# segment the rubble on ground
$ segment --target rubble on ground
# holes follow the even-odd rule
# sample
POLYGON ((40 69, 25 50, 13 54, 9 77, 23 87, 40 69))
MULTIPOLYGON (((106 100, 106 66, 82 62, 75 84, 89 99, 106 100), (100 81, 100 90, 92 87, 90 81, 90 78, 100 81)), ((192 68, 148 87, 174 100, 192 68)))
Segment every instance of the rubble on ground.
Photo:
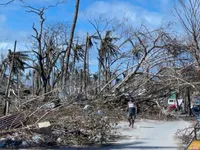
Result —
POLYGON ((177 130, 176 135, 175 137, 181 140, 183 144, 188 144, 188 142, 190 142, 193 138, 193 131, 194 127, 196 124, 197 123, 193 123, 192 125, 183 129, 181 129, 177 130))
MULTIPOLYGON (((126 113, 127 103, 131 97, 124 94, 118 95, 113 94, 93 97, 87 96, 85 94, 73 95, 68 96, 64 93, 60 94, 55 90, 46 94, 35 97, 30 95, 25 98, 27 99, 17 99, 15 104, 12 100, 10 110, 11 115, 0 117, 0 148, 8 148, 31 147, 54 147, 80 145, 87 145, 102 144, 112 140, 116 133, 115 126, 117 122, 127 118, 127 111, 126 113)), ((153 119, 160 118, 165 118, 162 116, 166 116, 170 115, 162 111, 164 109, 156 103, 151 101, 142 102, 142 100, 138 100, 137 103, 139 116, 145 117, 145 115, 149 117, 154 115, 153 119)), ((10 99, 16 99, 14 96, 10 99)))
POLYGON ((105 107, 102 102, 98 101, 92 101, 87 105, 88 101, 84 103, 79 102, 72 100, 71 101, 63 100, 60 101, 59 105, 55 104, 56 99, 54 97, 53 99, 46 97, 45 100, 38 98, 32 101, 30 99, 27 101, 22 103, 18 109, 18 111, 12 111, 12 115, 0 117, 0 148, 39 147, 54 147, 78 145, 85 145, 102 144, 107 142, 111 140, 116 133, 114 127, 119 120, 121 115, 119 110, 114 107, 105 107))

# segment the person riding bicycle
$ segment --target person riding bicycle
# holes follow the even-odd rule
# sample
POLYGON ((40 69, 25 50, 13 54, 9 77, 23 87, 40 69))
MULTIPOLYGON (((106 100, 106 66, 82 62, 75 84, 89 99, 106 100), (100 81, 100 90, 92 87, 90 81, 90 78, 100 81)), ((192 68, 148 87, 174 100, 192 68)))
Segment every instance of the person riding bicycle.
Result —
POLYGON ((131 99, 128 103, 128 116, 129 126, 132 126, 132 129, 134 127, 134 123, 136 115, 136 104, 135 104, 133 99, 131 99))

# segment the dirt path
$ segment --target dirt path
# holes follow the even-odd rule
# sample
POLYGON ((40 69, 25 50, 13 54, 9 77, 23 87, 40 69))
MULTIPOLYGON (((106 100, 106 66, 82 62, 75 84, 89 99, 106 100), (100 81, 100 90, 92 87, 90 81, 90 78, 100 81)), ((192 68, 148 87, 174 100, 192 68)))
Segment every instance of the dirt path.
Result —
MULTIPOLYGON (((113 144, 108 145, 103 147, 95 148, 87 148, 87 150, 93 149, 96 150, 120 150, 118 149, 127 150, 133 150, 131 149, 138 150, 160 150, 164 149, 169 150, 184 149, 183 146, 180 148, 180 142, 176 139, 174 138, 175 134, 178 129, 182 129, 186 127, 190 126, 190 123, 182 120, 165 122, 163 121, 142 120, 136 121, 134 129, 129 127, 127 122, 120 122, 117 127, 117 129, 121 134, 122 138, 117 141, 113 144)), ((81 148, 79 149, 85 150, 85 148, 81 148)))

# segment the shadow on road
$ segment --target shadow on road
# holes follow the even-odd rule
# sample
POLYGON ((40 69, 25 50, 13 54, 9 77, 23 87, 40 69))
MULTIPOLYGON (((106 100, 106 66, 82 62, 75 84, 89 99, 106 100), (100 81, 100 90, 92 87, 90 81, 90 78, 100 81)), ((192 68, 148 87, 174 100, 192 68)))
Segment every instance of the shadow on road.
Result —
POLYGON ((96 147, 86 147, 82 148, 84 147, 80 148, 82 147, 76 148, 68 148, 70 147, 58 149, 56 150, 111 150, 126 149, 142 149, 140 150, 145 149, 143 150, 148 149, 153 149, 151 150, 156 149, 154 150, 159 149, 161 149, 174 150, 172 149, 176 150, 180 148, 181 149, 185 149, 182 147, 177 147, 171 146, 173 147, 167 146, 138 146, 138 144, 142 144, 141 145, 145 143, 146 142, 138 142, 140 141, 136 142, 127 143, 119 144, 121 143, 117 144, 107 144, 102 146, 96 147))

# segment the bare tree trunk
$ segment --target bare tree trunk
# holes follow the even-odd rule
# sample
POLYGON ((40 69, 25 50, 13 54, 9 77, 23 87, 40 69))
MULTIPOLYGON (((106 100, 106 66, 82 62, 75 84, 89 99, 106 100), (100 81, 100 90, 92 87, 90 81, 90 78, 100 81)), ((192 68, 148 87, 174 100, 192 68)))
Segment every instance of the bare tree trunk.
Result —
POLYGON ((41 81, 42 83, 40 76, 38 72, 35 73, 36 87, 35 85, 36 88, 35 93, 37 96, 40 92, 41 88, 41 81))
POLYGON ((74 18, 71 31, 70 35, 69 46, 67 47, 66 58, 66 63, 64 67, 63 79, 63 83, 65 87, 65 81, 66 83, 68 69, 70 57, 71 49, 73 41, 74 34, 77 20, 79 8, 79 4, 80 0, 76 0, 76 7, 75 5, 76 10, 75 8, 74 18))
POLYGON ((36 94, 35 93, 35 87, 36 89, 35 84, 36 80, 35 79, 35 72, 36 71, 32 70, 32 95, 36 94))
POLYGON ((86 38, 86 43, 84 55, 84 71, 83 69, 84 75, 84 91, 86 91, 87 87, 87 80, 88 82, 87 77, 87 64, 88 60, 87 62, 88 58, 88 32, 86 38))
POLYGON ((53 67, 52 72, 51 87, 51 90, 53 90, 54 86, 53 85, 55 78, 55 67, 53 67))
MULTIPOLYGON (((101 64, 100 60, 101 62, 101 57, 100 50, 98 50, 98 58, 99 56, 98 65, 98 91, 99 93, 101 89, 100 85, 101 87, 101 64)), ((100 49, 101 49, 101 48, 100 47, 100 49)))
POLYGON ((187 108, 186 110, 187 105, 186 107, 187 102, 186 95, 186 91, 185 87, 182 91, 182 95, 184 103, 184 107, 183 110, 184 108, 184 113, 186 113, 187 108))
POLYGON ((3 81, 4 77, 7 67, 5 65, 3 69, 2 68, 1 81, 3 81))
POLYGON ((83 72, 81 68, 80 73, 80 92, 84 91, 83 90, 83 72))
MULTIPOLYGON (((107 53, 106 52, 105 56, 104 60, 105 58, 104 67, 105 65, 105 70, 104 73, 105 71, 104 77, 105 75, 104 80, 105 78, 104 83, 105 84, 106 84, 108 79, 107 80, 108 74, 108 58, 109 60, 108 56, 109 57, 107 53)), ((109 52, 108 51, 108 53, 109 53, 109 52)))
POLYGON ((11 80, 13 68, 14 61, 16 48, 17 42, 16 40, 14 44, 14 49, 13 53, 12 60, 10 68, 10 71, 7 84, 5 95, 5 102, 4 111, 4 115, 8 115, 9 111, 9 107, 8 94, 11 80))
MULTIPOLYGON (((106 66, 107 64, 106 69, 106 79, 105 84, 107 84, 111 77, 110 78, 111 73, 110 62, 110 53, 108 53, 107 56, 107 62, 106 66)), ((110 87, 110 85, 108 85, 106 91, 109 91, 110 87)))
MULTIPOLYGON (((89 76, 90 71, 89 66, 89 39, 88 39, 87 43, 88 41, 87 45, 88 43, 87 48, 87 68, 86 66, 87 70, 86 68, 87 72, 87 73, 89 76)), ((88 76, 87 76, 87 88, 90 80, 90 77, 88 76)), ((88 38, 90 38, 89 36, 88 34, 88 38)))
POLYGON ((61 73, 59 82, 59 86, 64 87, 64 83, 62 82, 64 77, 64 72, 63 74, 64 70, 64 58, 66 57, 62 56, 60 60, 61 69, 61 73))
POLYGON ((178 93, 176 93, 176 97, 175 98, 176 100, 177 110, 180 111, 180 107, 178 101, 178 93))
POLYGON ((20 77, 18 76, 20 76, 18 72, 17 75, 17 94, 19 98, 20 96, 20 90, 19 92, 20 85, 19 87, 20 81, 20 77))
POLYGON ((74 77, 75 73, 76 62, 76 58, 74 54, 71 70, 70 71, 73 77, 74 77))
POLYGON ((188 86, 187 90, 187 94, 188 104, 188 115, 191 116, 191 101, 190 92, 190 88, 188 86))

